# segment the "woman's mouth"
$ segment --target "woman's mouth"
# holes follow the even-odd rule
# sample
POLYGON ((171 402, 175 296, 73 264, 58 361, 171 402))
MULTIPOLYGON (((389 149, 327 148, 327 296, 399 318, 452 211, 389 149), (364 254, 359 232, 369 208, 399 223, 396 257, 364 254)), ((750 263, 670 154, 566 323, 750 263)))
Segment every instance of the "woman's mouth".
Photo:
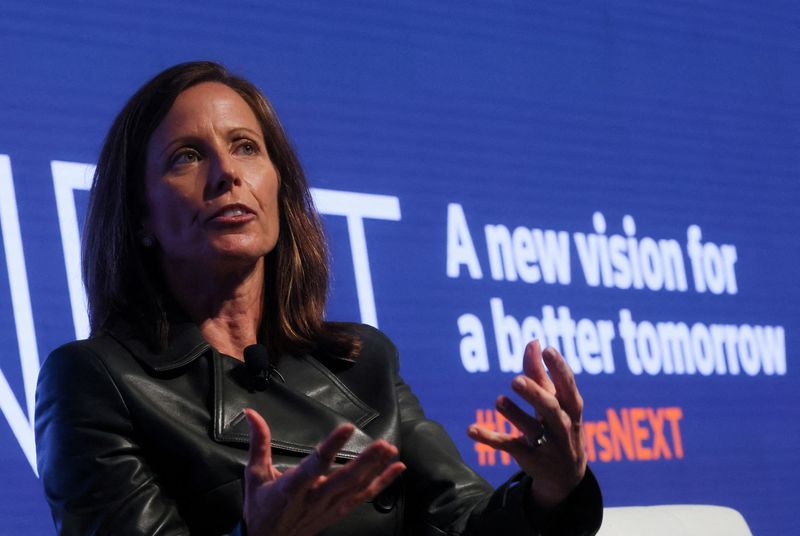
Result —
POLYGON ((209 223, 222 224, 222 225, 239 224, 247 222, 255 218, 255 215, 248 207, 238 204, 226 206, 213 214, 209 219, 209 223))
POLYGON ((231 208, 229 209, 225 209, 215 217, 228 217, 239 216, 247 213, 243 209, 239 208, 231 208))

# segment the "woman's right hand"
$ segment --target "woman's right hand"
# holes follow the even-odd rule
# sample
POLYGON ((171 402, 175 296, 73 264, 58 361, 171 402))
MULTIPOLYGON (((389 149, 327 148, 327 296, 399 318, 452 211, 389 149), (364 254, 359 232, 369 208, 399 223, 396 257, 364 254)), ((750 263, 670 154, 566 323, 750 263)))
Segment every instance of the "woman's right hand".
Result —
POLYGON ((250 451, 248 464, 245 468, 245 487, 244 518, 248 535, 293 536, 313 535, 345 516, 359 504, 374 497, 394 480, 405 468, 404 463, 391 461, 399 454, 396 448, 384 440, 374 441, 355 459, 329 474, 330 468, 337 454, 355 431, 353 424, 345 424, 338 427, 295 467, 282 473, 273 466, 270 446, 271 434, 266 421, 255 411, 249 408, 244 411, 250 427, 250 451))

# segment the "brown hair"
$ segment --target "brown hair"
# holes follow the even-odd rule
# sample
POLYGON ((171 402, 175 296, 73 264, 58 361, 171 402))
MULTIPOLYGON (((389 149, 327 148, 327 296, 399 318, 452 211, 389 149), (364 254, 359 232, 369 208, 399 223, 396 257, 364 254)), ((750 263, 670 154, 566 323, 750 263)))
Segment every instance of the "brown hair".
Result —
POLYGON ((162 349, 166 344, 173 305, 159 268, 157 248, 144 248, 141 238, 141 223, 145 214, 144 167, 149 139, 181 92, 203 82, 219 82, 236 91, 252 109, 261 126, 269 155, 280 177, 278 197, 280 229, 277 245, 265 258, 265 297, 259 338, 273 353, 316 350, 352 358, 359 351, 357 339, 342 325, 323 321, 328 287, 328 252, 321 223, 312 203, 306 179, 298 158, 269 102, 251 82, 232 75, 221 65, 211 62, 190 62, 174 66, 157 75, 134 94, 115 119, 104 142, 93 181, 83 239, 83 276, 88 298, 92 335, 102 333, 120 318, 134 325, 151 346, 162 349))

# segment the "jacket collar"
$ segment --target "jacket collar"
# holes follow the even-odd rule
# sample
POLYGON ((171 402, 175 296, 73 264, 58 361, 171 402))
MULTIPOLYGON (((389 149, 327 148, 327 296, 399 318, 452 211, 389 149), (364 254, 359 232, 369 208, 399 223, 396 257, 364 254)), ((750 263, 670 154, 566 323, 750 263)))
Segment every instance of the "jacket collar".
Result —
POLYGON ((196 325, 190 322, 180 322, 172 323, 170 327, 167 347, 160 351, 156 351, 138 336, 134 329, 126 323, 118 322, 110 329, 110 334, 142 363, 153 372, 164 372, 176 369, 189 364, 212 348, 203 337, 196 325))
MULTIPOLYGON (((270 426, 273 448, 303 454, 309 453, 339 424, 350 422, 356 425, 356 432, 340 453, 340 458, 354 458, 373 440, 360 429, 377 417, 379 413, 362 401, 323 364, 310 355, 282 356, 276 369, 289 380, 285 384, 274 375, 264 391, 254 391, 251 387, 250 377, 243 363, 231 357, 220 355, 203 337, 196 325, 190 322, 171 323, 167 348, 159 352, 154 351, 125 324, 116 325, 110 334, 154 374, 172 371, 188 365, 203 355, 210 354, 212 363, 213 415, 212 436, 216 442, 237 443, 248 443, 250 432, 242 409, 250 407, 259 412, 270 426)), ((327 357, 325 363, 338 367, 349 367, 355 363, 351 359, 327 357)))

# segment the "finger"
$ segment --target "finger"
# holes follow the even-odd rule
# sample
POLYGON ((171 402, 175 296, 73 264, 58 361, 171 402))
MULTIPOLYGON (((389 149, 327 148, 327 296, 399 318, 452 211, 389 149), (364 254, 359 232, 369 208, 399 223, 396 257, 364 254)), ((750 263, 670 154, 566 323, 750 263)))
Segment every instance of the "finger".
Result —
POLYGON ((351 437, 355 429, 353 425, 348 423, 339 426, 308 455, 301 462, 291 473, 287 472, 286 477, 282 485, 285 493, 290 494, 299 493, 307 489, 320 477, 327 473, 336 455, 351 437))
POLYGON ((477 425, 473 425, 468 428, 468 433, 469 437, 476 441, 496 449, 502 450, 512 455, 518 462, 524 454, 527 448, 524 437, 519 436, 513 436, 509 434, 495 432, 477 425))
POLYGON ((550 430, 558 438, 563 440, 568 438, 569 431, 572 426, 572 422, 568 414, 562 410, 559 400, 552 394, 548 392, 531 379, 522 375, 518 375, 512 383, 513 390, 535 408, 536 412, 542 419, 550 430))
POLYGON ((526 375, 535 381, 547 391, 554 394, 556 392, 556 388, 548 375, 542 360, 542 353, 540 344, 538 340, 533 340, 527 344, 523 358, 523 369, 526 375))
POLYGON ((509 398, 501 395, 497 400, 496 404, 498 411, 522 433, 529 438, 536 438, 542 436, 544 432, 544 427, 540 421, 527 413, 509 398))
POLYGON ((354 425, 347 423, 339 426, 330 433, 325 440, 317 446, 317 451, 319 452, 321 460, 326 461, 328 466, 332 463, 336 456, 353 434, 355 430, 354 425))
POLYGON ((260 414, 251 408, 245 408, 244 414, 249 426, 250 435, 249 440, 249 447, 248 470, 263 481, 268 481, 272 479, 273 475, 271 453, 271 432, 266 422, 260 414))
POLYGON ((407 467, 401 462, 394 462, 382 472, 379 476, 372 480, 368 487, 356 496, 353 501, 357 504, 373 499, 375 497, 395 480, 407 467))
POLYGON ((333 496, 353 494, 364 489, 370 482, 378 476, 398 453, 397 449, 385 441, 381 440, 373 443, 364 450, 359 456, 331 474, 319 487, 314 490, 314 495, 319 501, 326 497, 332 498, 333 496))
POLYGON ((334 514, 334 521, 339 518, 344 517, 360 504, 372 499, 395 480, 407 467, 401 462, 394 462, 358 490, 351 490, 350 492, 340 494, 331 501, 325 510, 334 514))
POLYGON ((583 406, 583 400, 577 388, 573 372, 561 355, 553 347, 548 347, 543 354, 545 360, 551 372, 554 383, 556 387, 556 396, 562 407, 575 423, 580 423, 583 406))

